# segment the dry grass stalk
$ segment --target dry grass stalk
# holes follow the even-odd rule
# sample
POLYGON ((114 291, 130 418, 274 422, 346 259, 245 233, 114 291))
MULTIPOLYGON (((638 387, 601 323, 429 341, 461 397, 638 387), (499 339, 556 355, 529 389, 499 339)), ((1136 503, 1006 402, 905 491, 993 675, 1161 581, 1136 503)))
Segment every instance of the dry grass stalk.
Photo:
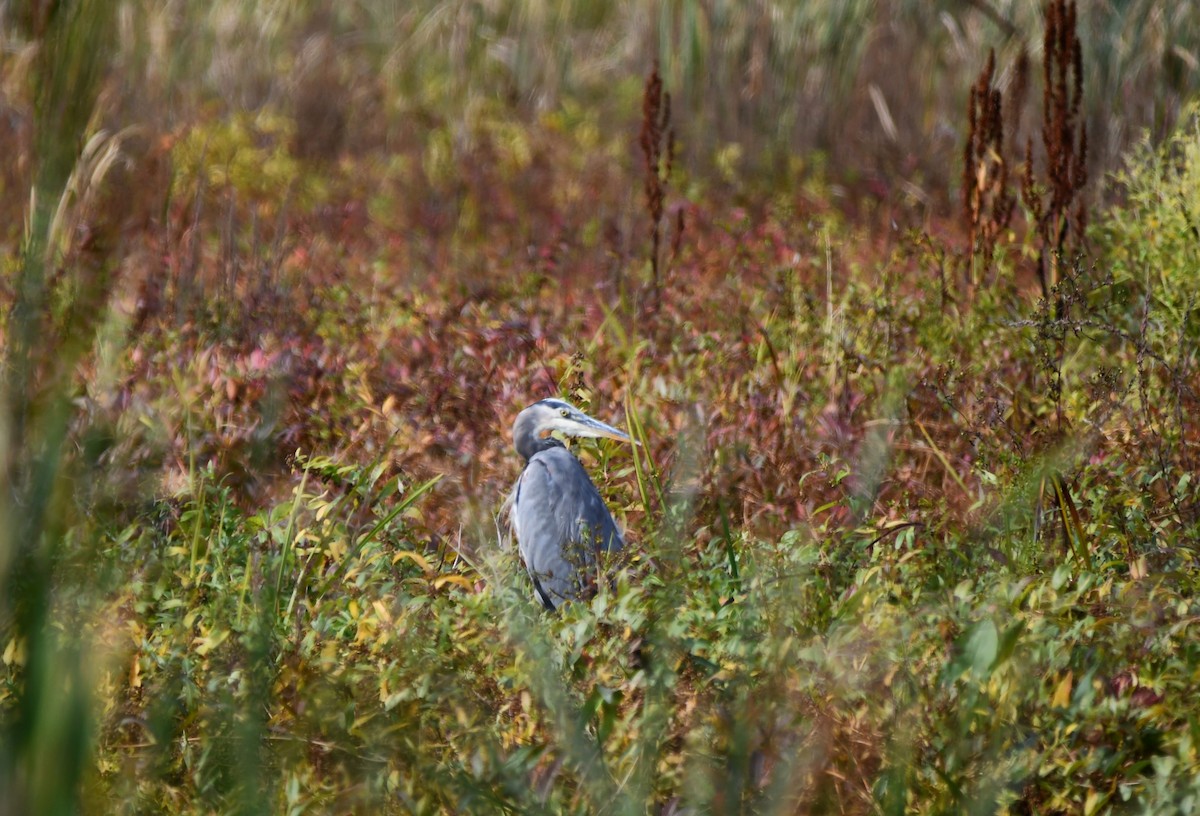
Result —
MULTIPOLYGON (((661 252, 665 199, 675 155, 675 138, 671 120, 671 97, 669 92, 664 92, 658 65, 656 60, 646 81, 643 98, 642 119, 639 140, 644 160, 644 188, 647 210, 650 220, 652 288, 655 306, 659 299, 661 284, 661 252)), ((677 228, 677 236, 672 245, 674 252, 677 248, 678 235, 682 230, 682 214, 679 214, 677 228)))
POLYGON ((1043 109, 1042 136, 1046 164, 1044 182, 1039 183, 1034 176, 1032 138, 1027 144, 1022 196, 1041 240, 1038 268, 1043 295, 1048 298, 1059 280, 1059 265, 1065 252, 1082 238, 1086 222, 1086 206, 1080 194, 1087 183, 1087 133, 1080 115, 1082 95, 1082 48, 1076 33, 1077 14, 1075 0, 1052 0, 1047 8, 1043 61, 1043 109))
MULTIPOLYGON (((986 65, 970 91, 968 110, 969 131, 965 147, 962 192, 965 222, 972 259, 977 257, 988 263, 998 240, 1009 225, 1015 202, 1008 188, 1008 167, 1004 152, 1003 100, 1001 91, 993 86, 995 63, 994 51, 990 51, 986 65)), ((972 294, 977 283, 976 266, 970 262, 968 284, 972 294)))

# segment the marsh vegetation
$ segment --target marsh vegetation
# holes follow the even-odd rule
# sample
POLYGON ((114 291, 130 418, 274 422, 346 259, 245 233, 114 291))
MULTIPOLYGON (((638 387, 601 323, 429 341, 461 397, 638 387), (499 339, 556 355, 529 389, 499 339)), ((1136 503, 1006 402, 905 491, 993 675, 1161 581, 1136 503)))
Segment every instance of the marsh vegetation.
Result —
POLYGON ((70 0, 0 5, 0 339, 0 813, 1177 813, 1199 806, 1200 546, 1200 311, 1200 12, 1190 3, 891 2, 789 3, 392 2, 70 0), (521 465, 507 434, 519 409, 553 395, 630 431, 638 448, 586 441, 575 447, 628 536, 615 586, 548 616, 535 601, 515 552, 498 547, 496 514, 521 465))

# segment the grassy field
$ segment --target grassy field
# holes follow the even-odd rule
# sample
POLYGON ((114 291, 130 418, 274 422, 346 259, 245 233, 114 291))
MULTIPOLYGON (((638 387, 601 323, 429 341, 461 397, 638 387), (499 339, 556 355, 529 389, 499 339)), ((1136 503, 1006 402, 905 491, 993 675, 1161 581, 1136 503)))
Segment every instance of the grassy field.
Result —
POLYGON ((1200 808, 1200 426, 1200 10, 1192 3, 933 2, 755 3, 415 2, 69 0, 0 7, 0 813, 1190 813, 1200 808), (573 445, 629 538, 611 590, 547 616, 497 516, 521 465, 508 436, 520 408, 559 395, 642 442, 573 445))

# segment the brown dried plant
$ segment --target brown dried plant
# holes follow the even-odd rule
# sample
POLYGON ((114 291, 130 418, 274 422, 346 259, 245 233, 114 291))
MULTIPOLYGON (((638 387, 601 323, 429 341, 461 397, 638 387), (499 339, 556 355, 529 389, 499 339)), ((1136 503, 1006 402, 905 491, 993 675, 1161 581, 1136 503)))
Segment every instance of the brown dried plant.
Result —
POLYGON ((965 224, 968 233, 970 258, 967 284, 972 294, 978 282, 975 259, 979 258, 986 264, 990 260, 998 240, 1009 225, 1015 202, 1008 185, 1008 167, 1004 149, 1003 100, 1001 91, 992 85, 996 63, 994 51, 989 51, 987 62, 976 83, 971 87, 968 108, 968 137, 965 145, 962 192, 965 224))
POLYGON ((1022 47, 1018 55, 1013 71, 1013 76, 1004 100, 1005 107, 1004 118, 1007 123, 1010 136, 1010 144, 1015 143, 1022 129, 1024 112, 1029 89, 1030 73, 1030 60, 1028 50, 1022 47))
POLYGON ((1083 82, 1081 45, 1076 33, 1077 10, 1075 0, 1051 0, 1047 9, 1044 39, 1042 137, 1045 154, 1045 180, 1039 183, 1034 174, 1032 137, 1027 143, 1022 196, 1040 240, 1038 270, 1043 296, 1048 298, 1059 280, 1059 267, 1065 253, 1082 239, 1086 220, 1086 205, 1080 194, 1087 183, 1087 141, 1086 128, 1080 116, 1083 82))
MULTIPOLYGON (((671 96, 664 89, 656 60, 645 84, 642 109, 642 118, 639 141, 644 161, 644 189, 650 224, 651 252, 650 257, 654 303, 658 302, 661 284, 661 252, 664 208, 668 184, 675 157, 675 138, 671 120, 671 96)), ((677 245, 683 226, 681 210, 676 228, 677 234, 672 243, 673 250, 677 245)))

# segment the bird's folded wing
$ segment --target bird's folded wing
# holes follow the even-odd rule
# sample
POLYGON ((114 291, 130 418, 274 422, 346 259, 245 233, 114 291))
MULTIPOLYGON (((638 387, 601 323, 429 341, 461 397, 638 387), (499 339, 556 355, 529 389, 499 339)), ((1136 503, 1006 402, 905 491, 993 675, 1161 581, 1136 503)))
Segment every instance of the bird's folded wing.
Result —
POLYGON ((618 550, 624 543, 598 491, 576 458, 564 448, 554 448, 534 455, 518 482, 511 517, 521 553, 527 568, 553 600, 576 597, 579 590, 578 569, 595 561, 595 550, 618 550))

